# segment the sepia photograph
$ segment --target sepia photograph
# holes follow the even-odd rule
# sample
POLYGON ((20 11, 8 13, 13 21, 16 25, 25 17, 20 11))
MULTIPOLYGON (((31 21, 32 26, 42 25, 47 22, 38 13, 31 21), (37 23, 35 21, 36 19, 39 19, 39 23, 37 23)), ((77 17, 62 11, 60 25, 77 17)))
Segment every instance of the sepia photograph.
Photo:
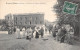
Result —
POLYGON ((80 10, 80 0, 0 0, 0 50, 80 50, 80 16, 79 18, 80 10))

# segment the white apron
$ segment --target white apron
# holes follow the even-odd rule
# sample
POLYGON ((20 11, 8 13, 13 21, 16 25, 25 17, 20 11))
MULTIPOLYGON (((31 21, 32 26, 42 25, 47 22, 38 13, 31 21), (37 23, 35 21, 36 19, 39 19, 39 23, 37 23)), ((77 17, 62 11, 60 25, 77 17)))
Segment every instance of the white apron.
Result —
POLYGON ((22 30, 22 37, 25 37, 25 32, 26 32, 24 27, 22 30))
POLYGON ((17 38, 21 38, 20 31, 21 30, 17 28, 16 31, 17 38))

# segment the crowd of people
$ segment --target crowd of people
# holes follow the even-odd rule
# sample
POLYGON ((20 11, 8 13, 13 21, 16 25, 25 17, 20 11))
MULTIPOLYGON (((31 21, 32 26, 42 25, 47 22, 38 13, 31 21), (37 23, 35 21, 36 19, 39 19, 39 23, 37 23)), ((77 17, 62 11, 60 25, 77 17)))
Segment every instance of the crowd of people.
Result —
POLYGON ((66 42, 70 44, 72 44, 72 42, 74 39, 73 40, 74 34, 74 30, 72 26, 68 25, 63 25, 65 26, 54 26, 52 30, 52 34, 53 36, 57 41, 62 42, 60 43, 66 42))
POLYGON ((17 39, 26 38, 27 40, 31 40, 31 38, 35 37, 36 39, 39 38, 40 35, 42 39, 43 38, 44 32, 44 31, 43 27, 36 27, 33 29, 30 27, 26 28, 22 28, 22 34, 21 36, 20 29, 18 26, 16 29, 16 32, 15 32, 17 36, 17 39), (33 35, 34 33, 35 35, 36 36, 33 35))
MULTIPOLYGON (((74 28, 72 26, 68 25, 64 25, 58 26, 60 25, 56 25, 51 28, 53 29, 48 29, 50 35, 52 32, 52 36, 53 36, 55 40, 59 41, 61 43, 67 42, 67 43, 71 44, 74 39, 74 28)), ((31 40, 31 38, 35 37, 37 40, 40 36, 42 39, 44 35, 44 31, 45 31, 43 27, 36 27, 33 29, 30 27, 26 27, 28 28, 24 27, 22 29, 22 34, 21 36, 20 30, 19 26, 18 28, 17 26, 15 31, 17 32, 15 32, 17 36, 17 39, 25 38, 29 40, 31 40)), ((47 28, 47 27, 46 26, 46 28, 47 28)))

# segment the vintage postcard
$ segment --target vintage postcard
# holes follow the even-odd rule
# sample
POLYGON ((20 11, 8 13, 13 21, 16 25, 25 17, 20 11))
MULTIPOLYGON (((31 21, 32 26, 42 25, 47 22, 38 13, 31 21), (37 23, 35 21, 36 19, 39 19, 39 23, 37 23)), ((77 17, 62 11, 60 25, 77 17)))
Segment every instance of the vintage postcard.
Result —
POLYGON ((80 0, 0 0, 0 50, 80 50, 80 0))

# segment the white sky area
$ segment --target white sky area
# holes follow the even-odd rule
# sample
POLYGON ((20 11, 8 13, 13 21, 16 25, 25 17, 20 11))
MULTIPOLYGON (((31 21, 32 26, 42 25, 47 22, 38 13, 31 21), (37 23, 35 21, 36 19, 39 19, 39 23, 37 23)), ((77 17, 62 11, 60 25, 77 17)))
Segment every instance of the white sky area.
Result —
POLYGON ((4 19, 7 14, 12 13, 10 14, 15 14, 28 13, 44 13, 45 15, 44 14, 44 19, 48 20, 48 21, 52 22, 56 20, 56 13, 52 11, 54 9, 52 7, 58 2, 55 0, 0 0, 0 19, 4 19), (19 4, 6 4, 7 3, 19 3, 19 4), (32 3, 33 4, 28 4, 28 3, 32 3), (25 4, 20 4, 21 3, 23 3, 25 4), (41 3, 42 3, 44 4, 39 4, 41 3), (36 4, 37 2, 38 4, 36 4), (27 4, 26 5, 26 3, 27 3, 27 4))

